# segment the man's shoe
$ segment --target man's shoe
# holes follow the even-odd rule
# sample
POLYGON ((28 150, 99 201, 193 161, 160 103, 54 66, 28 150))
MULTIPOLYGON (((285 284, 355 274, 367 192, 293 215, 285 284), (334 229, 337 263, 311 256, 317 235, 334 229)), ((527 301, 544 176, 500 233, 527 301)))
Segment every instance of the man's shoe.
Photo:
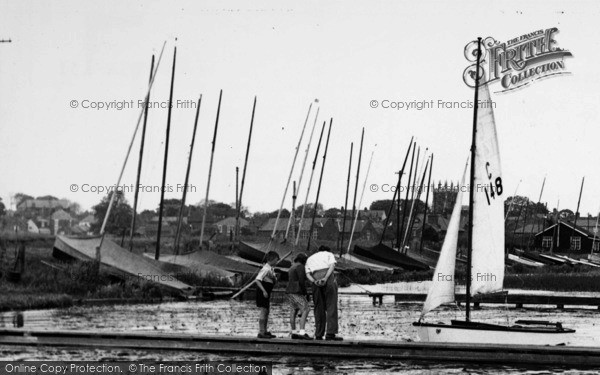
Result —
POLYGON ((265 334, 261 333, 260 332, 257 336, 258 338, 263 339, 270 339, 274 337, 275 336, 270 335, 266 333, 265 334))
POLYGON ((269 337, 267 338, 275 338, 278 336, 276 336, 270 332, 266 332, 265 335, 269 337))
POLYGON ((291 339, 303 339, 302 336, 302 335, 294 333, 291 334, 291 339))
POLYGON ((343 341, 343 338, 335 335, 326 335, 325 340, 330 341, 343 341))
POLYGON ((300 335, 300 339, 307 340, 312 340, 313 338, 307 334, 303 334, 305 335, 300 335))
POLYGON ((323 340, 323 337, 321 336, 317 336, 316 335, 315 340, 323 340))

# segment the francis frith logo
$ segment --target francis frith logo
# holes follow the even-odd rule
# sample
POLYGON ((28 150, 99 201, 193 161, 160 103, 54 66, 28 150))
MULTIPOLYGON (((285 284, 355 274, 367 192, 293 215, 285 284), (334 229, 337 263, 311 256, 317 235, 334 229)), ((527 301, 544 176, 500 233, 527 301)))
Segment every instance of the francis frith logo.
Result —
MULTIPOLYGON (((505 92, 524 87, 538 80, 571 73, 566 70, 565 57, 573 57, 570 51, 558 47, 555 38, 559 29, 555 28, 542 29, 502 42, 496 40, 492 37, 488 37, 482 40, 482 52, 480 78, 482 83, 499 84, 499 92, 505 92)), ((466 45, 464 53, 467 60, 472 64, 465 69, 463 76, 464 82, 471 87, 475 87, 475 74, 477 55, 477 41, 473 41, 466 45)))

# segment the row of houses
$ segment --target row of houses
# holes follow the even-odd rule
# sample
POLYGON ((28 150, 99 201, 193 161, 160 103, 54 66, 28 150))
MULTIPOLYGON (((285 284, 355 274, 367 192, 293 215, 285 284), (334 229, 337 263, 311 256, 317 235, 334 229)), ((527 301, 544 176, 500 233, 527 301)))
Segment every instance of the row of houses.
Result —
POLYGON ((48 216, 45 217, 40 215, 26 220, 27 232, 32 233, 48 235, 61 235, 65 234, 72 235, 77 235, 90 234, 90 228, 92 224, 96 222, 94 215, 88 215, 81 220, 78 220, 69 213, 62 209, 58 209, 48 216))
MULTIPOLYGON (((289 218, 280 218, 275 229, 276 219, 271 217, 258 229, 257 234, 260 237, 271 237, 275 231, 275 238, 283 239, 286 233, 293 233, 301 239, 306 240, 312 236, 312 239, 336 241, 342 232, 349 238, 353 225, 350 220, 346 220, 345 227, 342 219, 338 218, 316 218, 311 233, 311 219, 304 219, 301 223, 299 218, 295 218, 293 226, 289 218)), ((383 229, 383 224, 368 219, 355 221, 354 238, 369 241, 379 239, 380 234, 383 229)))
MULTIPOLYGON (((310 233, 311 219, 305 219, 300 223, 299 219, 295 220, 294 225, 288 224, 289 218, 279 220, 275 231, 276 237, 283 238, 286 232, 300 233, 300 239, 307 239, 310 235, 314 239, 336 241, 342 232, 347 240, 353 231, 353 239, 367 241, 378 241, 381 237, 385 224, 384 222, 367 219, 358 220, 353 224, 348 218, 344 226, 343 218, 316 218, 312 234, 310 233)), ((419 214, 414 218, 414 222, 410 236, 412 238, 420 238, 423 227, 425 227, 426 233, 430 238, 434 238, 443 239, 447 231, 449 220, 442 215, 438 214, 432 214, 427 216, 427 223, 423 226, 424 214, 419 214)), ((269 237, 274 233, 276 219, 270 219, 258 229, 257 235, 263 237, 269 237)), ((395 222, 389 221, 386 232, 389 236, 394 237, 397 230, 397 226, 395 222)), ((466 215, 464 221, 466 224, 466 215)))

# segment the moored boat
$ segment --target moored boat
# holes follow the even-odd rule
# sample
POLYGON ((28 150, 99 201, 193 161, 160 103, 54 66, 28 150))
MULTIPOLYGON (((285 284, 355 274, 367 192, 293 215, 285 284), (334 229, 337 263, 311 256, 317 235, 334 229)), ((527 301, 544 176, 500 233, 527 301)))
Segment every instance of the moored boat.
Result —
MULTIPOLYGON (((543 321, 518 321, 513 325, 503 325, 474 322, 470 320, 470 306, 471 298, 503 291, 505 260, 505 252, 503 184, 496 128, 492 106, 483 106, 479 113, 477 104, 474 109, 473 135, 471 149, 469 183, 469 229, 467 253, 465 317, 464 321, 453 320, 450 324, 432 323, 423 322, 423 317, 429 312, 442 304, 455 301, 455 267, 463 189, 459 189, 447 232, 424 306, 419 321, 414 323, 421 341, 440 342, 495 344, 522 344, 555 345, 569 343, 575 330, 563 328, 561 323, 554 323, 543 321)), ((475 103, 492 101, 486 84, 479 85, 481 50, 481 38, 477 43, 477 64, 475 68, 475 103)), ((465 186, 467 167, 466 165, 460 186, 465 186)))
MULTIPOLYGON (((139 278, 156 283, 163 287, 177 291, 183 294, 191 294, 194 288, 191 286, 180 281, 171 274, 173 273, 166 272, 158 265, 156 261, 134 253, 122 248, 112 241, 108 239, 104 239, 101 250, 102 254, 100 267, 108 273, 121 278, 134 277, 139 278)), ((70 237, 57 235, 54 245, 54 249, 59 252, 72 258, 83 261, 94 261, 96 256, 96 248, 100 245, 101 237, 70 237)))
POLYGON ((353 253, 368 258, 379 261, 411 271, 421 271, 430 269, 430 267, 426 264, 394 250, 385 244, 380 243, 370 247, 364 247, 357 245, 354 246, 353 253))
MULTIPOLYGON (((280 244, 273 241, 269 243, 259 243, 240 241, 239 244, 239 255, 243 258, 258 263, 263 264, 265 259, 266 253, 269 251, 274 251, 279 254, 281 260, 278 265, 285 268, 289 268, 292 262, 291 255, 293 251, 293 247, 289 244, 280 244)), ((298 248, 297 252, 301 252, 298 248)))
POLYGON ((240 279, 238 274, 205 263, 194 257, 182 255, 162 255, 158 261, 154 260, 153 255, 149 253, 145 253, 144 256, 155 262, 160 262, 161 264, 174 265, 184 268, 185 272, 190 272, 202 278, 215 278, 226 282, 231 285, 235 285, 238 281, 240 279))

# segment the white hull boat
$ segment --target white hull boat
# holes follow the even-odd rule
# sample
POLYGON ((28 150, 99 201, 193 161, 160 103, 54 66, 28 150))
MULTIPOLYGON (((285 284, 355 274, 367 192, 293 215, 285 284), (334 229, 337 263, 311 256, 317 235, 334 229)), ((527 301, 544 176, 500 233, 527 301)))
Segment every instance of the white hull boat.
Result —
POLYGON ((422 323, 414 323, 420 340, 426 342, 477 343, 514 345, 567 345, 572 341, 575 331, 571 329, 565 329, 558 323, 527 321, 518 321, 512 326, 497 325, 474 322, 452 321, 450 325, 444 324, 422 323))
POLYGON ((528 266, 535 267, 542 267, 545 265, 544 264, 534 261, 519 257, 519 256, 513 254, 509 254, 508 257, 511 261, 528 266))

